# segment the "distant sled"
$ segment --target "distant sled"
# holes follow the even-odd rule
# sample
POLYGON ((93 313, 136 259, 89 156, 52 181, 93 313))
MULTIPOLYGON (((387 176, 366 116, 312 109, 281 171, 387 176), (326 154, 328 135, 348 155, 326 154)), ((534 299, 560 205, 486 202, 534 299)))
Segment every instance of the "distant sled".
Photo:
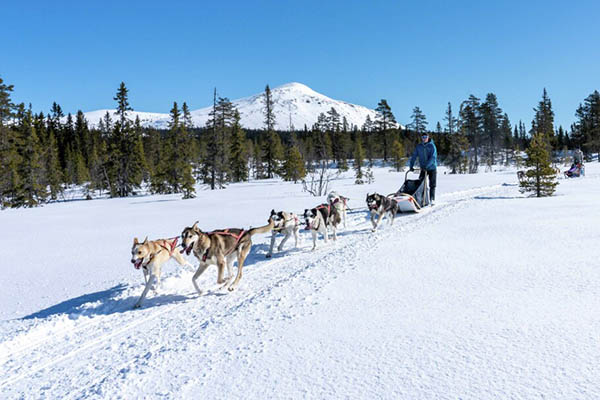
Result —
MULTIPOLYGON (((398 204, 398 211, 401 213, 421 212, 425 206, 430 205, 430 197, 428 179, 427 173, 423 179, 408 179, 409 170, 405 175, 405 181, 399 190, 395 193, 388 195, 389 198, 393 198, 398 204)), ((420 173, 420 170, 415 170, 416 175, 420 173)))

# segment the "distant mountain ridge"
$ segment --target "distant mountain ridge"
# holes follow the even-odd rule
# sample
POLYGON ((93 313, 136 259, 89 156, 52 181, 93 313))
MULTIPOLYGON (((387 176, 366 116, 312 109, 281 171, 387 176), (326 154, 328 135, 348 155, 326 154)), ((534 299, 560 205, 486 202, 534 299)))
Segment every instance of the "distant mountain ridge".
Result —
MULTIPOLYGON (((290 125, 297 129, 303 129, 305 125, 309 128, 316 122, 319 114, 326 113, 333 107, 340 115, 340 120, 345 116, 350 126, 355 125, 361 128, 367 116, 374 120, 376 113, 373 109, 330 98, 313 90, 304 84, 293 82, 271 89, 273 99, 277 130, 290 130, 290 125)), ((242 126, 249 129, 260 129, 264 128, 263 100, 264 92, 251 96, 234 100, 233 104, 240 112, 242 126)), ((167 130, 170 119, 169 113, 154 113, 139 111, 128 112, 128 117, 133 121, 138 115, 143 126, 167 130)), ((204 127, 212 107, 206 107, 191 112, 194 127, 204 127)), ((100 120, 108 111, 113 119, 115 110, 103 109, 84 113, 90 125, 96 126, 100 120)))

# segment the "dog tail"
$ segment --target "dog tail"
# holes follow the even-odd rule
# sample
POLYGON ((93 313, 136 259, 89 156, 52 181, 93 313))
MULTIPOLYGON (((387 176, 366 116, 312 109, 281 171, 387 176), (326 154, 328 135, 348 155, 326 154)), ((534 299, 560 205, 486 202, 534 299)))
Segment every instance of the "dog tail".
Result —
POLYGON ((248 233, 251 238, 254 234, 256 234, 266 233, 272 230, 274 226, 274 222, 272 218, 269 218, 269 224, 264 226, 255 228, 249 229, 248 233))

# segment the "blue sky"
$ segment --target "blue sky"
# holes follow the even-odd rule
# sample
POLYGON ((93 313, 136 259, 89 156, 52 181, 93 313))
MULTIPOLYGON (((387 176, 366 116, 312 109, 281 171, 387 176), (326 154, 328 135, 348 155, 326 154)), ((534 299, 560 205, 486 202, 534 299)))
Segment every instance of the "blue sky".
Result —
POLYGON ((55 1, 3 2, 0 29, 4 41, 0 53, 0 78, 16 87, 12 99, 32 103, 35 111, 48 111, 54 100, 69 112, 115 107, 112 99, 121 80, 130 88, 130 102, 136 111, 168 112, 173 101, 187 101, 193 110, 209 105, 215 85, 221 95, 233 99, 259 93, 268 82, 272 87, 292 81, 301 82, 330 97, 374 108, 380 98, 386 98, 399 122, 407 123, 414 105, 422 107, 432 128, 442 119, 448 100, 457 111, 460 103, 472 93, 483 99, 488 92, 496 92, 501 106, 515 124, 520 118, 528 125, 545 86, 555 109, 557 123, 568 127, 574 120, 575 107, 592 91, 600 88, 600 41, 597 29, 600 18, 600 1, 542 1, 466 2, 283 1, 230 1, 226 2, 176 1, 55 1))

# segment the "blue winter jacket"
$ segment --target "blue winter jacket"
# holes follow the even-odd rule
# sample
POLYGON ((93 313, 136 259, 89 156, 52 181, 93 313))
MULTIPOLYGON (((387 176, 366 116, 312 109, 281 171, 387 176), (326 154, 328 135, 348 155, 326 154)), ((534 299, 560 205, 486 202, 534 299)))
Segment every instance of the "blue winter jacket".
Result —
POLYGON ((409 165, 412 169, 418 157, 421 169, 431 170, 435 170, 437 167, 437 151, 436 147, 431 137, 427 143, 419 143, 416 147, 411 157, 409 165))

